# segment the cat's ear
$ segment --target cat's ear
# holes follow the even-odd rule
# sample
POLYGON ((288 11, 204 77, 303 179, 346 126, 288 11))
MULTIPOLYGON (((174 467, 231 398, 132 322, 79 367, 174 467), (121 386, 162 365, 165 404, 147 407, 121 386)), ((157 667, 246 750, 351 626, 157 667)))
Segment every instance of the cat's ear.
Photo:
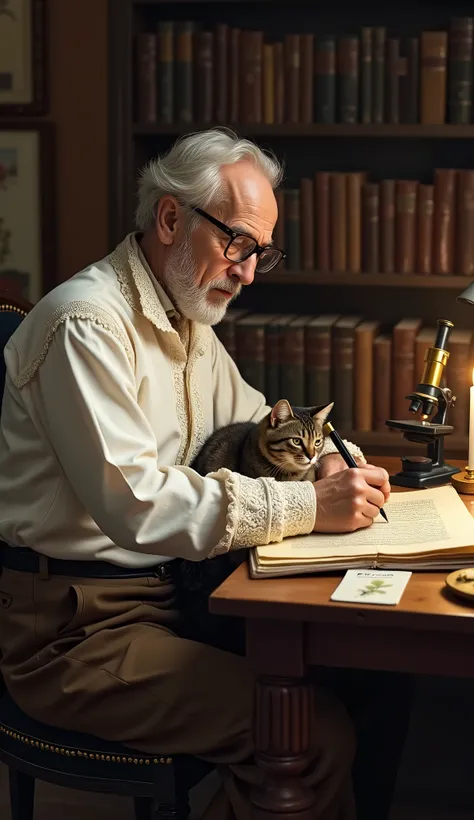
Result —
POLYGON ((330 404, 312 408, 312 415, 313 419, 323 424, 327 419, 334 406, 334 402, 330 403, 330 404))
POLYGON ((272 409, 270 415, 270 426, 275 427, 279 424, 286 422, 295 417, 294 416, 291 406, 285 398, 277 402, 272 409))

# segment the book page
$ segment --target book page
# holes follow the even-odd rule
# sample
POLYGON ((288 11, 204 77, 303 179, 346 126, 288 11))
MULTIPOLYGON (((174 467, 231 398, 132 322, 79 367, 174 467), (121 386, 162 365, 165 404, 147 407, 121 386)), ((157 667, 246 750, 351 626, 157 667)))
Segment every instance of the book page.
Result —
POLYGON ((474 520, 452 485, 438 488, 393 494, 384 507, 389 520, 388 524, 379 515, 370 527, 346 534, 313 534, 285 539, 282 543, 257 548, 259 563, 300 562, 308 561, 316 562, 334 558, 370 557, 415 555, 470 546, 474 545, 474 520))

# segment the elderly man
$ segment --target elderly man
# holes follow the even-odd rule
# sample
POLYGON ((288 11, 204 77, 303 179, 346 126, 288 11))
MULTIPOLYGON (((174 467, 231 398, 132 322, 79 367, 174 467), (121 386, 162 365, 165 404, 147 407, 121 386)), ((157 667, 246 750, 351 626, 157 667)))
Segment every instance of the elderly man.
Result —
MULTIPOLYGON (((277 264, 282 253, 271 244, 277 213, 274 191, 282 176, 277 162, 251 143, 219 130, 187 136, 146 168, 140 180, 137 228, 111 253, 41 299, 5 348, 7 374, 0 433, 0 483, 1 589, 11 606, 0 611, 1 672, 14 699, 31 716, 57 726, 87 731, 146 752, 191 753, 227 767, 226 783, 236 817, 247 816, 246 782, 253 779, 251 720, 253 679, 244 658, 177 636, 178 615, 169 564, 176 557, 199 561, 227 551, 280 541, 286 536, 317 531, 352 530, 370 525, 390 493, 386 471, 366 466, 346 471, 338 455, 326 450, 317 484, 247 478, 224 469, 203 478, 186 466, 213 429, 240 420, 260 420, 268 411, 263 397, 243 381, 212 329, 242 288, 277 264)), ((353 816, 350 780, 353 746, 350 724, 338 702, 320 692, 313 762, 306 776, 317 791, 316 816, 320 820, 350 820, 353 816)))

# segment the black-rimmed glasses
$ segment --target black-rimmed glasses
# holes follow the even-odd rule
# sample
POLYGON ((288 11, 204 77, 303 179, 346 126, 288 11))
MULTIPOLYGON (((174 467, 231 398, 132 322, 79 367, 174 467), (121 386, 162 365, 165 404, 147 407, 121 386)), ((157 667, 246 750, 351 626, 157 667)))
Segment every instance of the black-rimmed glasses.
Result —
POLYGON ((265 273, 275 268, 286 255, 282 250, 276 248, 271 245, 263 246, 259 245, 255 239, 251 236, 234 230, 200 208, 194 207, 191 209, 214 225, 230 238, 228 243, 224 251, 224 256, 230 261, 237 263, 243 262, 255 253, 257 257, 256 273, 265 273))

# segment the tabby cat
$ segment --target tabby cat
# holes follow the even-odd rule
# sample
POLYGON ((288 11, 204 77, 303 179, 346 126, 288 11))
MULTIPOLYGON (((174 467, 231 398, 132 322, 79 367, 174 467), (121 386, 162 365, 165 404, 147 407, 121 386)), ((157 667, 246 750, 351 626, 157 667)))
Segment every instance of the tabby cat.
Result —
MULTIPOLYGON (((235 423, 219 429, 210 436, 190 465, 195 471, 204 476, 223 467, 251 478, 270 477, 280 481, 316 480, 318 461, 324 443, 323 426, 334 404, 308 408, 292 408, 288 400, 280 399, 260 423, 250 422, 235 423)), ((242 639, 240 624, 232 619, 225 619, 208 614, 208 598, 212 591, 227 577, 247 553, 244 549, 199 562, 181 560, 178 564, 178 586, 182 600, 181 605, 187 628, 187 636, 226 648, 237 641, 241 650, 242 639), (239 638, 230 635, 237 630, 239 638)))

